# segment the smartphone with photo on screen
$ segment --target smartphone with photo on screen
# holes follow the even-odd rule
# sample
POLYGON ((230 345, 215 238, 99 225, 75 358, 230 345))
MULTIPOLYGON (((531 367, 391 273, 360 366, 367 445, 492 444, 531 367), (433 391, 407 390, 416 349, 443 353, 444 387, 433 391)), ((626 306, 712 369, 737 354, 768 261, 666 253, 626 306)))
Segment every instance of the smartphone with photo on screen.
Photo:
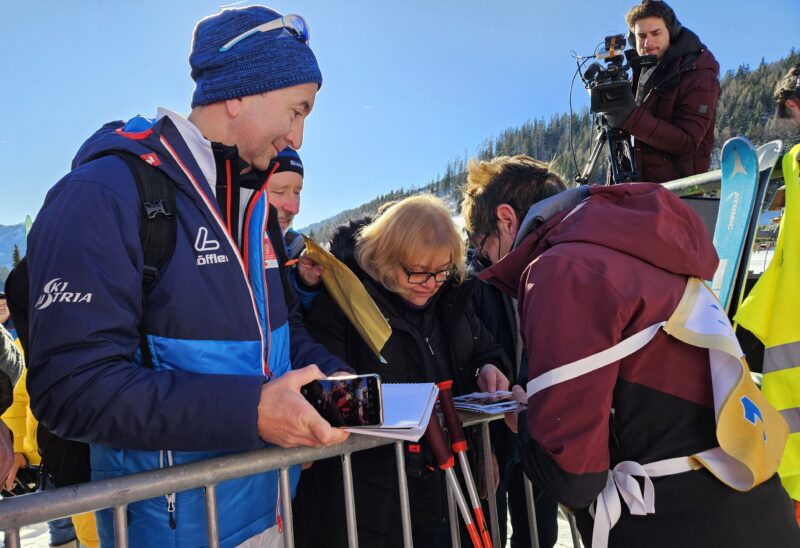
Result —
POLYGON ((339 427, 371 427, 380 426, 383 422, 383 411, 380 375, 375 374, 351 375, 316 380, 301 387, 301 393, 332 426, 339 427))

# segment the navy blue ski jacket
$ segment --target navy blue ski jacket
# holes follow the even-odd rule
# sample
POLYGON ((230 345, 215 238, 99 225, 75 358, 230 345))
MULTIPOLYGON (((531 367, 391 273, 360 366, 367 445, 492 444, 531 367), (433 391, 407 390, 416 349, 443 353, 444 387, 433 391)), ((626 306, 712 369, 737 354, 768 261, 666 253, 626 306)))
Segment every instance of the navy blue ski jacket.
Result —
MULTIPOLYGON (((268 205, 265 187, 250 193, 238 235, 229 233, 210 185, 174 122, 166 115, 154 123, 142 118, 105 125, 83 145, 73 163, 73 170, 51 189, 32 229, 28 249, 31 290, 31 350, 28 383, 33 411, 44 425, 59 436, 91 443, 92 478, 97 480, 265 446, 257 431, 257 407, 263 382, 295 367, 328 359, 311 344, 306 352, 302 327, 293 322, 294 351, 290 353, 290 321, 275 252, 266 236, 268 205), (177 203, 177 232, 174 253, 147 296, 147 337, 155 368, 141 366, 138 326, 142 317, 142 245, 140 241, 141 208, 135 182, 124 160, 104 154, 116 150, 129 151, 165 172, 174 183, 177 203)), ((202 489, 129 505, 129 539, 132 546, 205 545, 205 514, 202 489)), ((217 489, 220 545, 234 546, 275 524, 278 505, 277 473, 273 472, 221 483, 217 489)), ((98 525, 103 543, 114 543, 110 511, 99 513, 98 525)))

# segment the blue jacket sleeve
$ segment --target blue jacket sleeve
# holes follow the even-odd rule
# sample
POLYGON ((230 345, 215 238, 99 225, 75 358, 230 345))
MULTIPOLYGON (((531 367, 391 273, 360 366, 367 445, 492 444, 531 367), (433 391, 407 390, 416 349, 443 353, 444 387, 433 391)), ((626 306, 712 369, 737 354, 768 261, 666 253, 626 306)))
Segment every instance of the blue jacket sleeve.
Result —
POLYGON ((296 369, 312 364, 316 364, 324 374, 329 376, 338 371, 355 372, 352 368, 339 358, 330 352, 310 335, 304 326, 303 319, 299 304, 296 303, 289 308, 290 342, 290 347, 292 367, 296 369))
POLYGON ((134 361, 139 345, 138 325, 142 314, 142 250, 139 238, 139 199, 133 178, 118 158, 104 158, 73 172, 51 190, 30 234, 28 250, 30 265, 31 354, 29 362, 28 387, 35 416, 51 431, 65 438, 134 449, 241 450, 264 447, 257 430, 257 408, 263 379, 257 376, 196 374, 184 371, 147 369, 134 361))
POLYGON ((320 291, 313 289, 308 289, 300 283, 296 269, 292 269, 289 276, 292 287, 302 306, 302 310, 309 310, 313 304, 314 300, 320 291))

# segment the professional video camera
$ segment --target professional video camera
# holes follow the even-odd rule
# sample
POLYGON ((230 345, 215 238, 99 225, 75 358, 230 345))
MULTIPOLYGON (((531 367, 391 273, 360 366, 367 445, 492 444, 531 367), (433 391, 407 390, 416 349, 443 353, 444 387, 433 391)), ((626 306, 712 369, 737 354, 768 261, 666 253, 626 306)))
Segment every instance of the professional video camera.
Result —
POLYGON ((633 48, 623 52, 626 42, 624 35, 619 34, 605 37, 605 50, 595 54, 595 58, 607 62, 605 67, 597 62, 592 63, 585 71, 583 77, 585 85, 590 94, 591 101, 590 110, 594 113, 602 113, 611 112, 623 106, 626 88, 630 90, 631 82, 628 76, 629 69, 634 68, 653 66, 657 61, 656 55, 639 56, 633 48))
POLYGON ((587 184, 603 145, 608 142, 610 171, 607 184, 636 181, 640 175, 635 169, 630 135, 623 131, 609 127, 604 114, 614 113, 627 106, 632 91, 628 71, 632 68, 651 66, 657 62, 657 56, 638 56, 633 48, 622 53, 627 41, 623 34, 604 37, 605 49, 593 57, 605 62, 606 66, 594 61, 584 72, 582 79, 590 95, 590 110, 597 115, 595 119, 596 135, 589 158, 581 173, 574 178, 580 184, 587 184))

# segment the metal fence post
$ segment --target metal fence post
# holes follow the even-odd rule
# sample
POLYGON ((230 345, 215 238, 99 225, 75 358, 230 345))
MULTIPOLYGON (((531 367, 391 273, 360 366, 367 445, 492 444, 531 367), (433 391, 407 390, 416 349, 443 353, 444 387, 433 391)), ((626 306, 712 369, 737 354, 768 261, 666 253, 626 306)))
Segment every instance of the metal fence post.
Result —
POLYGON ((578 531, 576 520, 573 512, 567 509, 562 506, 562 510, 563 510, 569 524, 572 537, 573 543, 574 548, 581 548, 582 544, 581 545, 580 535, 578 531))
POLYGON ((291 485, 289 472, 289 468, 280 468, 280 491, 281 508, 283 524, 283 530, 284 548, 294 548, 295 542, 293 519, 291 485))
POLYGON ((128 548, 127 513, 127 504, 123 505, 113 507, 115 539, 115 548, 128 548))
POLYGON ((205 502, 207 529, 207 537, 209 548, 218 548, 219 544, 218 535, 218 522, 216 500, 216 487, 214 483, 209 485, 205 486, 205 502))
POLYGON ((342 455, 342 464, 346 515, 348 536, 348 544, 349 548, 358 548, 358 539, 356 517, 354 498, 353 483, 351 461, 351 455, 349 452, 342 455))
POLYGON ((6 548, 21 548, 20 540, 19 529, 14 529, 10 530, 6 530, 4 533, 4 544, 6 548))
POLYGON ((535 500, 533 492, 533 487, 531 482, 523 471, 524 487, 525 495, 527 506, 527 514, 529 529, 531 544, 531 548, 539 548, 538 534, 538 530, 535 509, 535 500))
POLYGON ((484 476, 486 484, 487 495, 489 506, 492 540, 494 546, 501 546, 496 495, 496 491, 494 485, 494 477, 492 463, 492 457, 489 422, 483 422, 481 425, 482 437, 484 468, 484 476))
POLYGON ((404 548, 410 548, 413 546, 411 522, 407 479, 405 467, 404 450, 404 442, 398 440, 395 444, 395 449, 400 501, 401 519, 404 543, 404 548))

